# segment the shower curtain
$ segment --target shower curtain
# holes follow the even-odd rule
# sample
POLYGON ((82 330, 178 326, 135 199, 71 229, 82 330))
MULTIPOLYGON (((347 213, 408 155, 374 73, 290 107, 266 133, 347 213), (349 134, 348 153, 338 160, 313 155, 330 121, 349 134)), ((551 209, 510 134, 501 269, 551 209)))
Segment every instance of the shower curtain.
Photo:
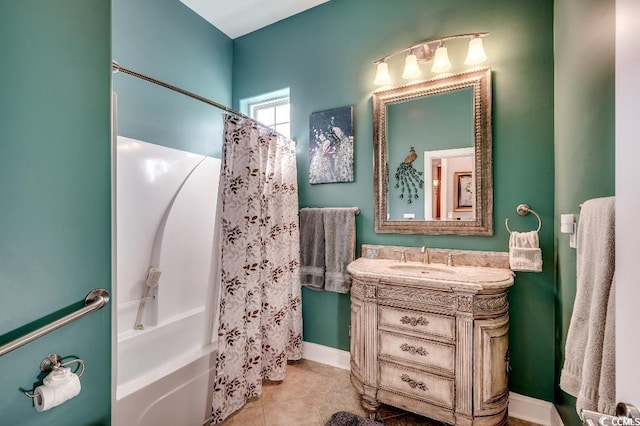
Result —
POLYGON ((218 336, 219 346, 213 392, 212 423, 219 423, 244 405, 249 398, 260 396, 262 389, 262 379, 279 380, 284 378, 287 360, 301 359, 302 353, 301 291, 299 281, 299 243, 296 159, 294 142, 251 120, 225 114, 223 154, 218 204, 221 208, 220 303, 218 336))

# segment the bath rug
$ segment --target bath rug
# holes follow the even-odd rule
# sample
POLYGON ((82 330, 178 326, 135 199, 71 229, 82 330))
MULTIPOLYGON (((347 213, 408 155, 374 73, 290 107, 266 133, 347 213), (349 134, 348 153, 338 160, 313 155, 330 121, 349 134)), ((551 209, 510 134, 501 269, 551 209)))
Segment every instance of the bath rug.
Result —
POLYGON ((341 411, 333 414, 324 426, 384 426, 383 423, 378 422, 355 414, 343 411, 341 411))

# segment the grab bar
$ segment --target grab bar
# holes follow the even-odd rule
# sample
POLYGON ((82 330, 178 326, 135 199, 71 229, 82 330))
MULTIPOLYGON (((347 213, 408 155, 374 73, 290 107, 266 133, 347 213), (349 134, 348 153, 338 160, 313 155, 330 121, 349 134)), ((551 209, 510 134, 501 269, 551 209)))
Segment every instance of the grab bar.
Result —
POLYGON ((108 291, 104 289, 93 289, 86 297, 84 301, 85 306, 78 310, 31 332, 4 345, 0 346, 0 356, 4 355, 49 333, 78 319, 89 313, 100 309, 108 303, 110 298, 108 291))

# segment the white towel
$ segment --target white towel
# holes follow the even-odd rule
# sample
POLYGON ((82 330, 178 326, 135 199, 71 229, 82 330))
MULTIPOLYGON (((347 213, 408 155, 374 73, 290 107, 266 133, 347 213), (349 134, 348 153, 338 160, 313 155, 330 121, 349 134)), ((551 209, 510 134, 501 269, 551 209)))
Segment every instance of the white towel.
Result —
POLYGON ((509 253, 510 268, 515 271, 538 272, 542 272, 542 255, 539 246, 539 239, 537 230, 528 232, 510 232, 509 253))
POLYGON ((582 208, 578 228, 577 267, 577 283, 576 296, 566 342, 564 367, 561 372, 560 385, 561 389, 577 398, 576 411, 586 409, 613 415, 615 411, 615 317, 614 298, 615 252, 615 209, 614 196, 585 201, 582 208))

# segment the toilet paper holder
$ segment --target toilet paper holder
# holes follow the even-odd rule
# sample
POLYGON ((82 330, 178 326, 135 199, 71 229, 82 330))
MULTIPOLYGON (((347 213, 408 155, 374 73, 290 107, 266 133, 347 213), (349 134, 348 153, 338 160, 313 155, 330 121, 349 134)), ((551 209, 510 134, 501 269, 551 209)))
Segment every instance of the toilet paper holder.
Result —
MULTIPOLYGON (((83 359, 75 358, 62 363, 63 359, 59 354, 49 354, 40 364, 40 371, 48 373, 56 369, 63 368, 71 364, 75 363, 80 364, 78 368, 81 372, 77 373, 79 379, 84 374, 86 367, 86 363, 83 359)), ((26 396, 32 399, 36 397, 33 390, 30 392, 24 392, 26 396)))

